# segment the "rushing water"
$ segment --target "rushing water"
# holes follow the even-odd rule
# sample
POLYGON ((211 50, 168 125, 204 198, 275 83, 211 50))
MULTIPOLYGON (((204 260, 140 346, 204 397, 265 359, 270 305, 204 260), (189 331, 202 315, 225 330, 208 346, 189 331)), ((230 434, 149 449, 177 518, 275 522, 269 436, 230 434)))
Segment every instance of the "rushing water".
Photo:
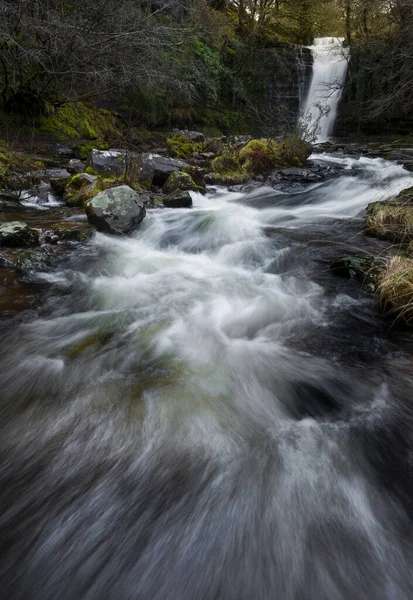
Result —
POLYGON ((318 123, 318 131, 317 142, 325 142, 332 134, 335 121, 337 116, 338 108, 347 71, 348 50, 343 47, 344 38, 316 38, 311 48, 314 58, 312 79, 303 112, 304 118, 309 119, 312 124, 318 123), (324 112, 320 113, 320 106, 324 112))
POLYGON ((326 259, 359 248, 359 252, 383 247, 359 234, 364 206, 413 184, 413 176, 401 167, 386 161, 325 156, 320 159, 343 167, 341 177, 288 194, 263 187, 248 194, 224 192, 195 197, 193 210, 152 210, 134 236, 122 239, 99 234, 54 274, 43 275, 51 287, 42 307, 5 326, 1 338, 0 590, 2 600, 349 600, 410 600, 413 594, 412 497, 412 359, 408 342, 402 346, 392 339, 371 298, 357 283, 332 276, 326 259))

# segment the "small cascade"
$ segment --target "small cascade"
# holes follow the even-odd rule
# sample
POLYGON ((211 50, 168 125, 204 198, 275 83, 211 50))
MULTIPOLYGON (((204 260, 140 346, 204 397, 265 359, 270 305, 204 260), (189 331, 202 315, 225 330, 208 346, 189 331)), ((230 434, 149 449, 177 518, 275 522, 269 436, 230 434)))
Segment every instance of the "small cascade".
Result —
POLYGON ((319 118, 317 137, 316 142, 324 142, 332 135, 347 70, 348 62, 348 50, 343 47, 344 38, 337 38, 328 37, 324 38, 316 38, 311 48, 314 58, 313 73, 309 92, 302 112, 305 120, 309 119, 311 124, 315 124, 319 118), (320 118, 319 106, 325 108, 329 111, 320 118))

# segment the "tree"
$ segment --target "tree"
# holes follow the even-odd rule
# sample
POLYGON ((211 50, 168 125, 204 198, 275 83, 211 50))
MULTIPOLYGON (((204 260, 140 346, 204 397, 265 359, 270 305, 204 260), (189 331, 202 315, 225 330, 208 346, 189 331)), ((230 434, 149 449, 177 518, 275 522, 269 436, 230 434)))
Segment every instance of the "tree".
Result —
POLYGON ((71 4, 63 0, 0 0, 0 46, 1 94, 6 110, 35 113, 43 112, 47 103, 58 105, 65 102, 93 97, 131 86, 154 86, 160 82, 164 85, 183 87, 180 81, 182 41, 186 34, 186 26, 181 15, 188 10, 188 4, 182 0, 163 0, 156 2, 138 2, 134 0, 85 0, 71 4))

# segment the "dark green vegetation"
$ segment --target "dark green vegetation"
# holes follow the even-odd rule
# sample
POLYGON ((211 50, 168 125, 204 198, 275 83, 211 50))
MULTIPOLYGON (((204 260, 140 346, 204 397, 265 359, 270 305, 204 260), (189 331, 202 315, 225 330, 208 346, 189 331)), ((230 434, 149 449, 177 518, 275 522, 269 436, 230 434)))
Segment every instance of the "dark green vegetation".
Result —
MULTIPOLYGON (((307 49, 297 50, 297 44, 310 44, 315 35, 344 34, 346 21, 346 7, 341 0, 160 0, 156 1, 140 0, 65 2, 61 0, 0 0, 0 91, 1 127, 5 137, 17 129, 21 132, 24 124, 26 136, 34 132, 60 140, 79 140, 79 156, 85 158, 91 146, 102 148, 123 136, 136 143, 148 137, 148 131, 170 130, 172 126, 201 128, 206 135, 247 132, 269 137, 293 129, 298 111, 297 72, 297 64, 301 64, 309 78, 311 70, 311 55, 307 49)), ((182 157, 194 149, 169 145, 171 150, 182 157)))

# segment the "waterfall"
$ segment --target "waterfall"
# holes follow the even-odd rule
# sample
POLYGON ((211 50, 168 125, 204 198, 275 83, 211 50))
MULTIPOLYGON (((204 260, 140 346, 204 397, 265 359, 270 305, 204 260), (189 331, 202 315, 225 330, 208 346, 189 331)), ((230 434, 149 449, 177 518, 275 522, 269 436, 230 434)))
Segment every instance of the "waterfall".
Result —
POLYGON ((309 120, 310 124, 315 124, 319 120, 316 142, 326 141, 332 135, 334 124, 337 114, 338 106, 342 93, 342 87, 346 78, 348 50, 343 47, 344 38, 327 38, 316 38, 311 49, 314 57, 313 72, 310 88, 303 110, 303 116, 305 120, 309 120), (329 113, 320 117, 319 106, 327 108, 329 113))

